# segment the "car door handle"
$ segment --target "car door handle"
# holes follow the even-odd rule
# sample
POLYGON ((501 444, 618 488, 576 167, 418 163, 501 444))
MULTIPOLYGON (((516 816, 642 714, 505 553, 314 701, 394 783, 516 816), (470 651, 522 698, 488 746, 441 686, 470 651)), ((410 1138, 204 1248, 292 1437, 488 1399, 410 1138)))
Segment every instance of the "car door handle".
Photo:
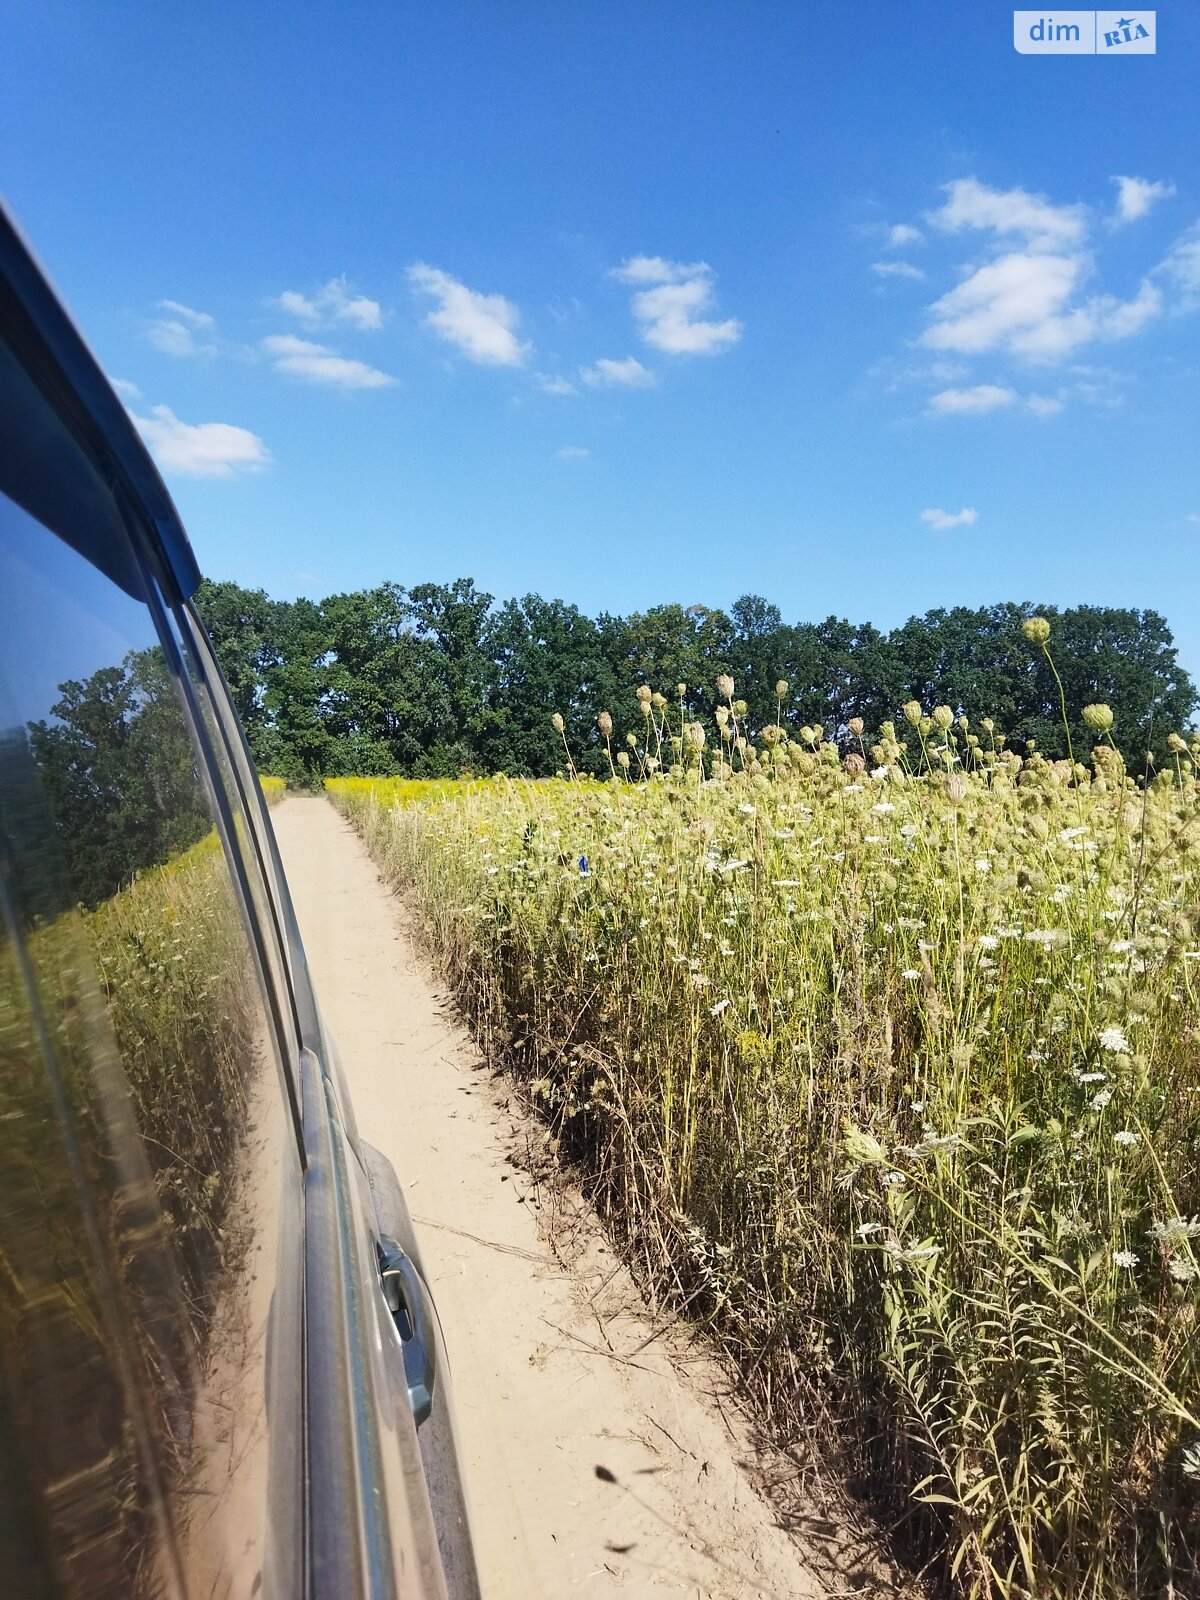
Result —
POLYGON ((395 1241, 383 1238, 379 1243, 380 1273, 384 1296, 401 1342, 409 1402, 416 1423, 419 1427, 431 1414, 435 1377, 435 1347, 430 1332, 426 1308, 426 1295, 420 1276, 411 1260, 395 1241))

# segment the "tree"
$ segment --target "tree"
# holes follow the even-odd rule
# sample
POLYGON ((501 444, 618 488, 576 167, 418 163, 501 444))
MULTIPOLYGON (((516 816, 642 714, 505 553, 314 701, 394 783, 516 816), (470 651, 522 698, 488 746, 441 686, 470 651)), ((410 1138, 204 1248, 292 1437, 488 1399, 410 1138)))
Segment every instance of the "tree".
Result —
POLYGON ((489 621, 484 643, 495 672, 489 688, 488 713, 483 749, 487 769, 517 775, 539 775, 556 768, 563 760, 562 747, 550 724, 555 711, 564 716, 572 742, 581 752, 591 741, 598 711, 614 702, 621 688, 604 653, 598 625, 573 606, 532 594, 506 603, 489 621))
POLYGON ((120 666, 100 669, 85 680, 65 680, 48 719, 29 724, 29 739, 60 841, 73 894, 90 906, 110 896, 138 870, 164 862, 205 835, 212 825, 197 773, 191 740, 160 648, 156 647, 128 654, 120 666))

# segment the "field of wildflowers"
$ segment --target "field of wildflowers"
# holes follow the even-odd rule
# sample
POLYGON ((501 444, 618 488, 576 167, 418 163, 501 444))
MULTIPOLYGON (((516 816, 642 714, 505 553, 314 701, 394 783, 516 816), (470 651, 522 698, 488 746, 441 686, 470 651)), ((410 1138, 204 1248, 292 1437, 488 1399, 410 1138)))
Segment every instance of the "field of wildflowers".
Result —
MULTIPOLYGON (((826 1449, 835 1424, 846 1477, 888 1515, 907 1559, 962 1596, 1200 1595, 1200 741, 1173 738, 1174 769, 1141 784, 1109 741, 1107 707, 1086 709, 1097 743, 1086 764, 1009 751, 998 729, 911 704, 872 741, 853 723, 837 744, 818 728, 745 730, 727 679, 712 729, 684 722, 667 698, 639 688, 629 737, 614 753, 612 716, 599 716, 613 780, 424 785, 358 779, 327 784, 387 874, 408 892, 485 1048, 511 1062, 548 1113, 554 1138, 587 1162, 594 1192, 655 1297, 706 1321, 747 1375, 765 1412, 792 1437, 826 1449)), ((552 719, 564 775, 573 772, 568 730, 552 719)))

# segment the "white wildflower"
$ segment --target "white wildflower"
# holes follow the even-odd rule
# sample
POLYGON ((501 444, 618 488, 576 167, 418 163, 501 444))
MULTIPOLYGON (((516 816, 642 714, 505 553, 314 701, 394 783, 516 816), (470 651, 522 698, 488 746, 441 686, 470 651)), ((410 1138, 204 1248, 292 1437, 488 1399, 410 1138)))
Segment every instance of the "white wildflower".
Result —
POLYGON ((1141 1134, 1135 1130, 1123 1129, 1114 1134, 1114 1142, 1122 1146, 1134 1146, 1141 1142, 1141 1134))
POLYGON ((1091 1104, 1094 1109, 1098 1111, 1105 1109, 1112 1099, 1113 1090, 1106 1088, 1100 1090, 1092 1097, 1091 1104))
POLYGON ((989 951, 996 949, 998 947, 999 941, 997 937, 989 934, 979 935, 978 942, 978 948, 982 950, 989 951))
POLYGON ((730 998, 724 998, 710 1007, 710 1015, 713 1017, 719 1017, 731 1004, 730 998))
POLYGON ((895 804, 890 802, 880 802, 871 807, 874 814, 886 815, 895 811, 895 804))
POLYGON ((1120 1269, 1131 1270, 1138 1265, 1140 1258, 1136 1253, 1126 1250, 1113 1251, 1113 1264, 1120 1269))
POLYGON ((920 980, 921 974, 919 969, 904 969, 901 975, 905 980, 912 981, 920 980))
POLYGON ((1176 1255, 1171 1257, 1168 1266, 1168 1270, 1172 1278, 1177 1282, 1188 1283, 1196 1281, 1200 1276, 1200 1269, 1195 1262, 1185 1257, 1176 1255))
POLYGON ((883 1230, 883 1224, 873 1221, 861 1224, 855 1231, 857 1236, 861 1239, 866 1239, 883 1230))
POLYGON ((1200 1236, 1200 1218, 1194 1216, 1191 1220, 1180 1217, 1176 1217, 1163 1222, 1155 1222, 1149 1230, 1149 1235, 1160 1243, 1171 1245, 1200 1236))
POLYGON ((1131 1048, 1121 1028, 1115 1025, 1110 1025, 1101 1030, 1098 1037, 1101 1048, 1107 1051, 1117 1053, 1131 1053, 1131 1048))

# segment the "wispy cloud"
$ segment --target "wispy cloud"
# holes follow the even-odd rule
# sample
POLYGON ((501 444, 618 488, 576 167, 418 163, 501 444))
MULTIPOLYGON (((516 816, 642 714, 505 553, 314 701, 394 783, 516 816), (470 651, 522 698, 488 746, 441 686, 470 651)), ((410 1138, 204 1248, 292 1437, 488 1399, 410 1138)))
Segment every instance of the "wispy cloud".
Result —
POLYGON ((564 445, 556 451, 557 460, 566 461, 582 461, 590 458, 591 452, 588 448, 573 445, 564 445))
POLYGON ((309 382, 347 389, 375 389, 394 385, 397 380, 392 376, 361 361, 344 357, 323 345, 291 335, 275 335, 262 339, 261 346, 277 370, 309 382))
POLYGON ((109 376, 108 381, 116 394, 123 400, 135 400, 141 398, 141 391, 135 383, 118 377, 109 376))
POLYGON ((1144 278, 1136 296, 1125 302, 1104 293, 1075 304, 1071 302, 1088 268, 1084 256, 1013 252, 978 268, 928 309, 932 321, 921 340, 929 348, 971 355, 1000 350, 1029 360, 1059 360, 1089 342, 1119 340, 1132 336, 1162 312, 1162 294, 1150 280, 1144 278))
POLYGON ((538 387, 546 394, 556 396, 570 396, 578 394, 578 390, 574 384, 561 376, 538 373, 534 375, 538 387))
POLYGON ((1117 210, 1111 221, 1111 226, 1120 226, 1141 218, 1160 200, 1173 196, 1176 192, 1174 183, 1168 180, 1151 181, 1134 176, 1113 176, 1111 182, 1117 186, 1117 210))
POLYGON ((183 476, 224 478, 261 471, 271 463, 271 453, 261 438, 249 430, 235 425, 216 422, 189 424, 179 419, 167 405, 152 406, 149 416, 129 411, 135 426, 164 472, 183 476))
MULTIPOLYGON (((1090 213, 1080 204, 1057 205, 1024 189, 996 190, 971 177, 946 185, 946 202, 926 218, 938 231, 954 235, 969 231, 990 236, 993 258, 967 266, 963 280, 928 307, 930 322, 920 340, 926 347, 966 355, 1000 352, 1034 363, 1062 360, 1088 343, 1119 341, 1134 336, 1164 311, 1164 298, 1152 275, 1144 276, 1136 294, 1125 301, 1109 293, 1081 294, 1095 267, 1087 248, 1090 213)), ((1159 187, 1133 179, 1118 181, 1136 187, 1120 191, 1135 209, 1154 203, 1149 191, 1159 187)))
POLYGON ((977 520, 978 514, 974 507, 965 507, 956 513, 950 513, 938 508, 926 508, 919 513, 920 520, 936 531, 946 531, 962 526, 972 526, 977 520))
POLYGON ((871 271, 882 278, 900 278, 914 280, 923 280, 926 274, 919 268, 909 263, 902 261, 892 262, 875 262, 871 264, 871 271))
POLYGON ((1060 396, 1049 396, 1038 394, 1032 394, 1026 398, 1024 404, 1029 411, 1040 418, 1046 418, 1061 413, 1065 407, 1065 400, 1060 396))
POLYGON ((943 187, 948 198, 941 208, 928 214, 927 221, 940 231, 956 234, 965 230, 988 231, 1001 235, 1019 237, 1033 250, 1053 250, 1081 244, 1087 232, 1087 210, 1080 204, 1054 205, 1043 196, 1031 194, 1022 188, 1000 191, 981 183, 975 177, 953 181, 943 187))
POLYGON ((158 309, 163 310, 181 319, 190 326, 200 331, 215 331, 216 321, 210 314, 197 310, 175 300, 165 299, 157 303, 158 309))
POLYGON ((633 296, 632 308, 643 341, 669 354, 705 355, 718 353, 740 340, 744 325, 735 319, 720 321, 705 320, 699 314, 708 310, 714 302, 715 275, 706 262, 684 264, 654 256, 634 256, 611 272, 618 281, 633 285, 649 285, 633 296))
POLYGON ((924 237, 920 230, 914 226, 904 223, 891 225, 887 233, 887 244, 892 248, 903 248, 923 242, 924 237))
POLYGON ((423 263, 416 263, 408 269, 408 278, 414 292, 431 297, 439 304, 423 321, 443 339, 456 346, 473 361, 487 365, 521 366, 526 361, 532 348, 530 344, 520 342, 516 333, 520 320, 519 309, 502 295, 481 293, 470 288, 446 272, 423 263))
POLYGON ((331 280, 312 296, 292 290, 284 291, 273 304, 311 327, 341 323, 366 331, 380 329, 383 319, 382 308, 378 302, 351 291, 344 277, 331 280))
POLYGON ((179 358, 185 358, 213 354, 216 347, 207 336, 216 332, 216 322, 211 315, 174 300, 167 299, 157 302, 157 309, 169 314, 153 319, 147 331, 148 340, 161 352, 179 358))
POLYGON ((596 361, 593 366, 581 369, 580 376, 584 383, 594 388, 615 387, 652 387, 656 381, 654 374, 635 358, 631 356, 621 360, 602 358, 596 361))
POLYGON ((978 415, 1013 406, 1018 398, 1016 391, 1010 387, 991 384, 980 384, 971 387, 946 389, 934 394, 928 402, 929 413, 935 416, 962 415, 978 415))
POLYGON ((1197 222, 1177 240, 1158 269, 1160 275, 1168 280, 1179 296, 1178 310, 1193 310, 1200 304, 1200 222, 1197 222))

